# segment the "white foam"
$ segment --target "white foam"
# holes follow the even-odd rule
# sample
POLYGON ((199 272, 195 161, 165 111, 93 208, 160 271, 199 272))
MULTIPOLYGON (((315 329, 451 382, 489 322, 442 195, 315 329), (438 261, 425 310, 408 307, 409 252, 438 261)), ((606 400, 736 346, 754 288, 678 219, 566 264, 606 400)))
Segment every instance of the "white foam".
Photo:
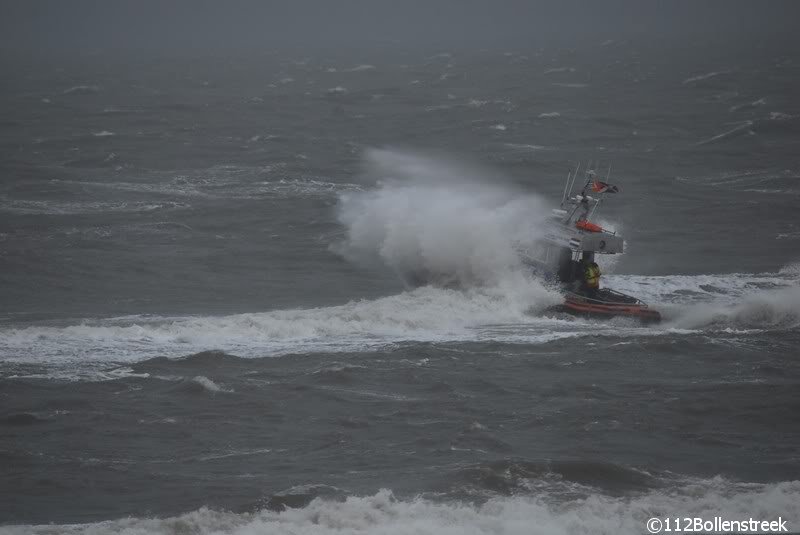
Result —
POLYGON ((177 357, 215 348, 244 357, 280 356, 293 353, 370 351, 410 342, 443 342, 488 341, 537 345, 571 338, 606 336, 629 338, 657 336, 679 336, 708 331, 718 337, 745 331, 797 328, 800 324, 800 289, 797 270, 791 265, 780 273, 756 275, 742 274, 656 277, 625 275, 604 275, 604 284, 647 301, 664 315, 666 322, 645 329, 628 321, 601 322, 542 316, 543 309, 561 301, 561 296, 520 271, 510 270, 503 263, 474 265, 475 272, 463 280, 474 280, 485 268, 498 274, 491 284, 478 285, 462 290, 426 287, 374 300, 355 301, 335 307, 287 310, 216 317, 186 317, 170 318, 131 316, 62 327, 40 326, 0 329, 0 358, 11 365, 7 372, 14 375, 15 364, 37 366, 32 376, 79 380, 110 380, 134 375, 132 370, 119 366, 158 356, 177 357))
POLYGON ((505 146, 513 149, 522 150, 530 150, 534 151, 547 150, 553 150, 553 148, 540 145, 532 144, 510 143, 504 143, 505 146))
POLYGON ((121 212, 125 213, 136 212, 148 212, 156 210, 163 210, 180 209, 190 207, 187 203, 170 201, 158 202, 146 202, 142 201, 134 202, 82 201, 47 201, 25 200, 12 200, 0 198, 0 211, 6 211, 24 214, 38 214, 61 215, 108 212, 121 212))
POLYGON ((708 73, 691 77, 684 80, 682 84, 689 84, 694 82, 703 81, 715 77, 725 74, 729 73, 731 71, 714 71, 708 73))
POLYGON ((103 113, 112 114, 120 114, 141 113, 143 110, 136 108, 124 108, 116 106, 108 106, 102 110, 103 113))
POLYGON ((800 326, 800 280, 794 264, 776 273, 662 276, 611 275, 605 278, 608 286, 640 298, 661 311, 667 321, 663 326, 684 329, 715 329, 723 331, 727 328, 750 329, 786 329, 800 326))
POLYGON ((789 264, 781 268, 778 273, 779 275, 788 277, 797 281, 800 282, 800 261, 795 263, 789 264))
POLYGON ((714 187, 721 186, 727 187, 742 188, 748 187, 754 190, 758 188, 763 190, 772 189, 764 186, 783 184, 782 193, 792 192, 790 188, 795 184, 798 177, 798 173, 788 169, 780 171, 765 169, 746 169, 733 172, 725 172, 720 175, 685 177, 676 177, 678 181, 714 187))
POLYGON ((504 131, 507 130, 507 126, 501 123, 499 123, 491 126, 489 127, 492 129, 500 131, 504 131))
POLYGON ((374 70, 375 66, 368 64, 361 64, 346 70, 346 72, 360 72, 374 70))
POLYGON ((705 140, 698 142, 694 145, 704 145, 727 138, 731 137, 745 130, 749 130, 753 125, 753 121, 748 120, 729 130, 721 133, 705 140))
POLYGON ((794 288, 800 281, 800 277, 792 271, 792 266, 788 266, 777 272, 756 274, 748 273, 648 276, 634 275, 610 275, 605 277, 607 285, 620 291, 641 297, 643 300, 661 303, 692 304, 698 302, 716 302, 727 305, 739 302, 744 296, 764 291, 794 288))
MULTIPOLYGON (((272 449, 268 448, 252 448, 254 449, 236 450, 231 450, 223 452, 210 454, 197 457, 195 458, 199 461, 205 462, 207 461, 239 457, 246 457, 257 456, 267 454, 272 452, 272 449)), ((172 422, 168 421, 164 423, 174 423, 174 419, 172 422)))
POLYGON ((748 103, 731 106, 729 109, 730 112, 734 112, 742 110, 751 109, 756 107, 765 105, 767 101, 763 98, 748 103))
POLYGON ((134 317, 61 327, 40 326, 0 329, 0 356, 7 362, 51 367, 54 375, 85 379, 94 372, 103 380, 108 366, 113 363, 135 362, 158 356, 177 357, 215 348, 246 357, 257 357, 309 351, 364 351, 406 341, 429 341, 502 339, 510 336, 527 339, 533 343, 552 340, 554 328, 565 330, 564 337, 576 329, 572 322, 555 322, 536 318, 529 313, 533 309, 539 310, 558 301, 559 296, 532 281, 511 281, 493 288, 464 291, 427 287, 371 301, 354 301, 340 306, 311 309, 299 309, 216 317, 195 317, 173 318, 134 317), (493 326, 499 324, 530 325, 529 331, 519 330, 510 334, 493 326))
POLYGON ((544 71, 543 74, 547 75, 548 74, 560 73, 567 72, 575 72, 575 68, 569 67, 557 67, 555 68, 551 68, 544 71))
POLYGON ((210 393, 215 394, 221 392, 232 392, 231 390, 227 390, 221 387, 210 379, 204 376, 195 376, 191 381, 196 384, 200 385, 203 389, 210 393))
POLYGON ((426 112, 441 111, 450 109, 453 107, 450 105, 434 105, 430 106, 427 106, 425 109, 426 112))
POLYGON ((537 116, 540 118, 556 118, 561 116, 562 115, 558 112, 554 111, 555 112, 547 112, 541 113, 537 116))
POLYGON ((636 534, 646 533, 645 522, 651 517, 699 517, 710 520, 718 516, 728 520, 747 520, 751 517, 760 520, 785 520, 789 531, 796 530, 800 522, 800 481, 765 484, 732 483, 720 478, 715 478, 633 496, 614 497, 598 494, 568 501, 555 501, 544 495, 493 498, 482 504, 439 502, 423 499, 398 499, 387 489, 370 496, 347 498, 344 502, 316 499, 306 506, 278 512, 265 509, 252 513, 235 513, 204 508, 172 518, 127 518, 91 524, 68 525, 8 526, 1 528, 5 535, 62 533, 69 534, 111 534, 164 535, 180 532, 200 534, 253 535, 263 533, 278 535, 428 535, 531 535, 636 534))
POLYGON ((800 324, 800 287, 790 287, 779 291, 768 291, 760 292, 747 296, 741 301, 732 306, 715 303, 695 305, 685 309, 671 323, 681 328, 695 328, 713 325, 766 329, 779 328, 797 328, 800 324))
POLYGON ((795 232, 778 233, 775 238, 777 240, 791 240, 800 239, 800 231, 793 231, 795 232))
POLYGON ((514 109, 515 105, 510 100, 506 99, 482 100, 473 98, 468 101, 466 105, 472 108, 481 108, 488 105, 494 105, 499 106, 507 111, 514 109))
MULTIPOLYGON (((66 183, 98 188, 161 194, 186 197, 250 199, 256 197, 282 197, 324 195, 335 194, 342 191, 357 190, 361 188, 359 184, 333 182, 324 177, 312 176, 293 176, 285 171, 286 163, 254 167, 234 166, 216 166, 206 169, 192 170, 176 176, 166 177, 162 180, 148 182, 104 181, 100 182, 82 181, 63 181, 66 183)), ((41 204, 29 204, 33 201, 13 201, 8 203, 11 209, 25 209, 38 208, 41 204)), ((248 141, 253 142, 274 139, 274 136, 255 136, 248 141)), ((51 209, 61 209, 62 204, 47 202, 51 209)), ((0 196, 0 207, 5 207, 4 199, 0 196)), ((66 211, 72 210, 72 205, 68 203, 66 211)), ((306 159, 301 155, 297 156, 301 159, 306 159)))
POLYGON ((98 137, 107 137, 116 135, 112 132, 105 130, 101 131, 92 133, 93 136, 98 137))
POLYGON ((78 85, 68 88, 61 93, 65 95, 70 94, 83 94, 96 93, 101 89, 95 85, 78 85))

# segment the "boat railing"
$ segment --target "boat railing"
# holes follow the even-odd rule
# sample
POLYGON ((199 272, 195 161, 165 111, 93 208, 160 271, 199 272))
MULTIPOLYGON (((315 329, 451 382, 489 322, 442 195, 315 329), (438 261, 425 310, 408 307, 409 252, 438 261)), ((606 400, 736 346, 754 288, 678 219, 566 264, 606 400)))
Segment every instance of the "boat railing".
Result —
POLYGON ((587 302, 599 304, 608 304, 631 305, 647 307, 646 303, 632 296, 606 288, 602 288, 601 292, 606 295, 612 295, 623 299, 617 301, 606 299, 593 298, 583 294, 572 292, 568 292, 568 295, 575 297, 587 302))

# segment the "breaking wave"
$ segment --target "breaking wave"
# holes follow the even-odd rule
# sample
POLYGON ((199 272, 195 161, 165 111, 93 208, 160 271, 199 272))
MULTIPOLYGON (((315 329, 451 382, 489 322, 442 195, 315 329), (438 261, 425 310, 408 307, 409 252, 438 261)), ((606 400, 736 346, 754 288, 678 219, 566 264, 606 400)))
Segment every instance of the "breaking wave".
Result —
POLYGON ((800 496, 800 481, 767 484, 735 483, 719 478, 686 482, 678 488, 653 490, 633 496, 610 496, 597 492, 576 500, 554 501, 543 492, 533 496, 510 496, 494 498, 480 504, 465 502, 441 502, 423 498, 401 499, 385 488, 370 496, 343 498, 332 492, 305 505, 288 502, 246 513, 220 511, 204 507, 192 512, 169 518, 127 518, 90 524, 68 525, 8 526, 3 529, 8 535, 65 533, 70 534, 106 533, 111 534, 135 533, 145 535, 181 533, 211 534, 243 534, 259 533, 303 535, 347 534, 441 534, 476 535, 497 533, 563 535, 592 533, 639 534, 646 532, 645 523, 651 517, 699 517, 710 520, 718 516, 732 520, 746 520, 752 517, 765 520, 783 519, 790 531, 800 523, 800 511, 796 506, 800 496))

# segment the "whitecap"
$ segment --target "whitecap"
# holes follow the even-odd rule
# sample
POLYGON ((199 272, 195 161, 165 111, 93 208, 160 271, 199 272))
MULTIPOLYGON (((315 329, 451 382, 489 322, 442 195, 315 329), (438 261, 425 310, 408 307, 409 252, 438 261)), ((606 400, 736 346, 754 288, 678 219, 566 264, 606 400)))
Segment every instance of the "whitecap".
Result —
POLYGON ((736 135, 743 131, 748 130, 753 126, 754 122, 749 120, 745 121, 734 128, 716 135, 710 138, 695 143, 695 145, 699 146, 711 143, 725 139, 736 135))
POLYGON ((507 147, 518 150, 530 150, 534 151, 545 150, 553 150, 552 148, 540 145, 533 144, 511 143, 505 143, 504 145, 507 147))
POLYGON ((683 84, 687 84, 695 82, 707 80, 721 75, 729 73, 731 71, 714 71, 709 73, 693 76, 688 78, 683 81, 683 84))
POLYGON ((233 392, 231 390, 227 390, 221 387, 216 383, 210 379, 204 376, 195 376, 191 381, 195 384, 199 385, 208 392, 214 394, 222 392, 229 393, 233 392))
POLYGON ((72 94, 87 94, 96 93, 99 91, 99 87, 95 85, 79 85, 68 88, 61 93, 65 95, 72 94))
POLYGON ((567 72, 575 72, 575 68, 569 67, 557 67, 555 68, 551 68, 544 71, 543 74, 548 75, 546 74, 551 74, 567 72))
POLYGON ((368 64, 361 64, 346 70, 346 72, 360 72, 374 70, 376 67, 372 65, 368 64))
POLYGON ((766 99, 760 98, 761 99, 745 104, 735 105, 729 108, 729 112, 733 112, 748 109, 754 108, 760 106, 766 105, 766 99))

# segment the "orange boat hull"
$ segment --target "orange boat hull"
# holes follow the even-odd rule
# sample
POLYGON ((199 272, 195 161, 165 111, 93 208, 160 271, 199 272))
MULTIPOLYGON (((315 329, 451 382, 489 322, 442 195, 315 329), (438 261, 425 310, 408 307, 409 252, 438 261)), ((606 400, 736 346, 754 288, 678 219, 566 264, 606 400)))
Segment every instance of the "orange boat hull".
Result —
POLYGON ((639 320, 644 323, 656 323, 661 321, 661 315, 658 311, 650 309, 647 305, 636 303, 637 304, 615 303, 592 302, 584 299, 575 299, 567 297, 562 305, 557 306, 557 310, 575 315, 590 317, 601 319, 609 319, 615 317, 628 317, 639 320))

